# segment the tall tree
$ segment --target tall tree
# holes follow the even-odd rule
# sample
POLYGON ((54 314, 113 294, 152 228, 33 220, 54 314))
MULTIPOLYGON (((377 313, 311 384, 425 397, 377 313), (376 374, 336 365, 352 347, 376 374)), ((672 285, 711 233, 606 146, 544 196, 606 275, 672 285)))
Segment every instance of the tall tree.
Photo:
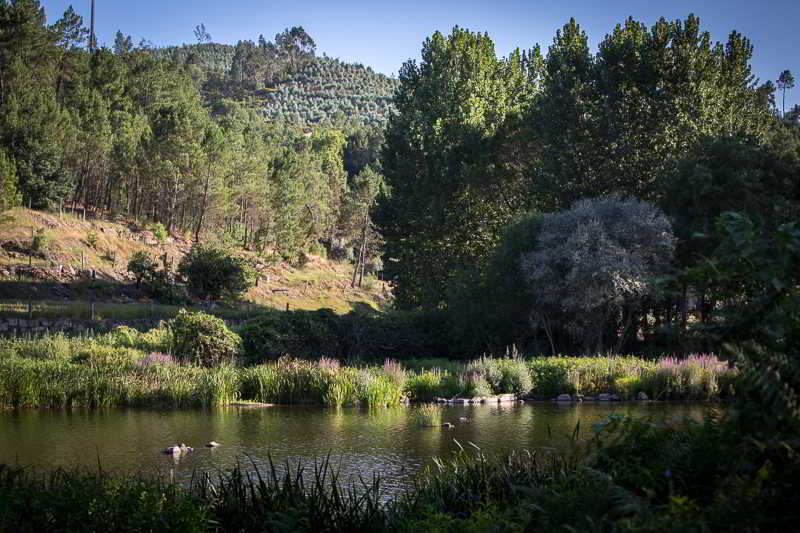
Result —
POLYGON ((777 88, 782 91, 783 95, 782 104, 782 115, 785 115, 785 99, 786 91, 791 89, 795 87, 795 82, 794 78, 792 74, 789 70, 784 70, 779 76, 777 80, 777 88))
POLYGON ((491 248, 499 228, 506 220, 495 212, 496 198, 486 195, 484 185, 495 136, 503 126, 507 116, 519 110, 525 103, 514 90, 527 78, 518 55, 511 59, 516 64, 511 68, 496 56, 493 43, 487 35, 455 27, 448 38, 437 32, 423 43, 421 65, 409 60, 400 70, 400 87, 395 96, 396 113, 389 118, 381 161, 390 195, 381 196, 375 214, 375 221, 385 239, 384 264, 387 274, 395 283, 396 303, 403 307, 436 307, 444 302, 448 284, 459 268, 481 261, 491 248))

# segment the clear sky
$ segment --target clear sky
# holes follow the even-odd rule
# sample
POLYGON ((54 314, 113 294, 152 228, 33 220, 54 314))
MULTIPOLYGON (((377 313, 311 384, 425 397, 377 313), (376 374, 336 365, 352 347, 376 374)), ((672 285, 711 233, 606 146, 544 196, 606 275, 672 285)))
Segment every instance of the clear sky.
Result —
MULTIPOLYGON (((447 34, 454 24, 475 31, 487 31, 495 43, 498 54, 505 55, 516 47, 529 48, 538 42, 545 53, 557 29, 572 17, 585 29, 593 48, 618 23, 631 16, 649 25, 662 16, 668 19, 684 18, 691 12, 700 17, 702 29, 710 31, 713 40, 724 41, 733 28, 749 38, 754 46, 753 72, 762 81, 775 80, 781 71, 789 68, 798 80, 797 86, 786 94, 786 107, 800 103, 800 0, 693 0, 654 1, 650 0, 562 0, 558 1, 508 0, 479 1, 463 0, 392 1, 272 0, 96 0, 96 32, 99 44, 110 45, 118 28, 137 42, 144 37, 159 46, 194 42, 193 28, 202 22, 215 42, 234 44, 241 39, 256 39, 261 33, 269 40, 288 26, 303 26, 316 42, 318 52, 350 62, 360 62, 386 74, 396 74, 401 64, 409 58, 419 58, 422 40, 437 30, 447 34)), ((89 25, 90 0, 42 0, 49 22, 55 21, 70 4, 89 25)), ((781 106, 781 94, 776 94, 777 104, 781 106)))

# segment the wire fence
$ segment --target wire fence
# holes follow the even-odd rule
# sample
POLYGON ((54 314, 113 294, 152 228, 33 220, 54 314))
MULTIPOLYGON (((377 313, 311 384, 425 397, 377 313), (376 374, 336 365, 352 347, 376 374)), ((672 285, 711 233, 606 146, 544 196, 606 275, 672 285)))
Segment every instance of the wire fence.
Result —
POLYGON ((0 300, 0 319, 17 318, 56 320, 66 319, 79 320, 109 320, 122 321, 145 320, 167 320, 175 317, 182 308, 192 311, 201 311, 226 320, 241 321, 255 316, 267 308, 254 304, 244 304, 239 307, 192 307, 133 302, 125 303, 82 301, 14 300, 0 300))

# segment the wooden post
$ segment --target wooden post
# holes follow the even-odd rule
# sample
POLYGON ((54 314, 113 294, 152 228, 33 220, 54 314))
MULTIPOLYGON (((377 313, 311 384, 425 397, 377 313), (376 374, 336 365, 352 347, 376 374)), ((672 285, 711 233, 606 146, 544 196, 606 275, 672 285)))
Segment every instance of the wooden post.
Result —
POLYGON ((289 311, 290 309, 290 305, 288 301, 286 304, 286 311, 289 311))
POLYGON ((94 320, 95 318, 95 302, 93 298, 92 299, 90 302, 90 320, 94 320))

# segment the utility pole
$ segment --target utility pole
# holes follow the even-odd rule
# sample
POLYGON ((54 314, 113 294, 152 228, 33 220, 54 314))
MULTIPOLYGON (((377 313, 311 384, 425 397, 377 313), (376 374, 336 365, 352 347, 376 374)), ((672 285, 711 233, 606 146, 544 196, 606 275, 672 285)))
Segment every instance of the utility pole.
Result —
POLYGON ((96 46, 95 27, 95 1, 93 0, 91 2, 91 17, 90 28, 89 47, 89 51, 93 52, 96 46))

